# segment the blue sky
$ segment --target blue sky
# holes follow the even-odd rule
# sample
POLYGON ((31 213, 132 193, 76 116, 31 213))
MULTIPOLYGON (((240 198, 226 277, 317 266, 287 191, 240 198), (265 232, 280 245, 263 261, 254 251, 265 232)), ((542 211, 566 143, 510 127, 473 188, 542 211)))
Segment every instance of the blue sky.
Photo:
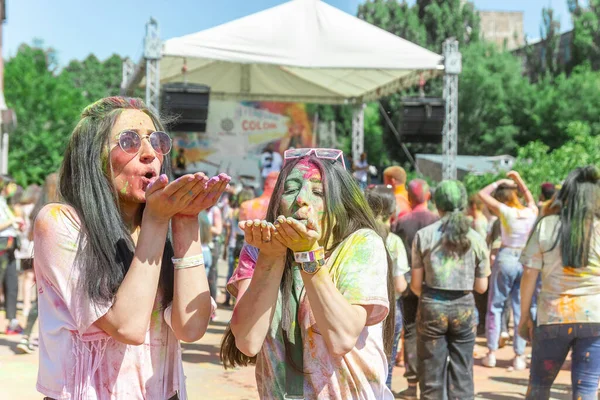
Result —
MULTIPOLYGON (((43 39, 45 45, 53 47, 58 51, 59 63, 65 65, 72 59, 82 59, 92 52, 102 60, 115 53, 132 57, 136 60, 141 56, 144 27, 151 15, 159 21, 162 38, 166 39, 199 31, 285 2, 285 0, 111 0, 93 1, 71 0, 7 0, 7 21, 4 28, 3 53, 5 57, 13 56, 21 43, 32 43, 34 38, 43 39)), ((552 6, 561 20, 561 30, 568 30, 571 26, 566 0, 474 0, 476 7, 483 10, 523 11, 526 35, 531 39, 540 37, 541 7, 552 6)), ((358 5, 363 0, 322 0, 355 16, 358 5)))

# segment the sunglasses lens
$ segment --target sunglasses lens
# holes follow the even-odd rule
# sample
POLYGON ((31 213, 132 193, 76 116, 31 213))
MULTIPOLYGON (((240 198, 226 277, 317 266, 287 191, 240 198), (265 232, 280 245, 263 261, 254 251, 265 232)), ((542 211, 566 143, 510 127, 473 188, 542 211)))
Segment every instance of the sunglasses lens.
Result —
POLYGON ((138 152, 140 148, 141 144, 141 140, 139 136, 136 132, 130 131, 125 131, 120 134, 119 139, 119 144, 122 150, 127 153, 134 154, 138 152))
POLYGON ((172 146, 172 141, 168 134, 160 131, 155 131, 150 136, 150 142, 153 148, 158 152, 164 155, 168 154, 171 150, 172 146))
POLYGON ((322 158, 335 159, 340 156, 341 152, 341 150, 333 149, 320 149, 318 150, 317 151, 317 157, 322 158))
POLYGON ((283 157, 287 158, 297 158, 302 157, 306 155, 310 152, 311 149, 307 148, 299 148, 295 149, 286 150, 283 157))

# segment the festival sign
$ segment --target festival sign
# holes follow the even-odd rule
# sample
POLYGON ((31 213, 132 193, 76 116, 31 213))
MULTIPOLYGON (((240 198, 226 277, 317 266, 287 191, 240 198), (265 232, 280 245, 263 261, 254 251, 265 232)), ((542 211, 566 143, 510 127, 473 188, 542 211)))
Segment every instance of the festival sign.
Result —
POLYGON ((305 104, 299 103, 210 101, 206 132, 174 132, 174 154, 181 148, 185 149, 186 167, 187 172, 203 171, 208 174, 224 172, 234 177, 242 175, 255 177, 258 182, 260 173, 258 163, 262 151, 268 143, 274 143, 276 151, 281 153, 289 147, 301 147, 312 146, 312 133, 310 120, 306 112, 305 104))

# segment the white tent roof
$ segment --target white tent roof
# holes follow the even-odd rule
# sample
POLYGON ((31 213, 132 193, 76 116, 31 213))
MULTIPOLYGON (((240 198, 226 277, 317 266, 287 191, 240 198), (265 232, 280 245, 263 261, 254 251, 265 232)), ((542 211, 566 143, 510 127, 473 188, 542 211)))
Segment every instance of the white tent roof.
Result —
POLYGON ((340 103, 369 101, 392 93, 417 83, 421 72, 427 78, 441 71, 441 56, 365 22, 318 0, 293 0, 283 4, 201 32, 167 40, 163 45, 163 57, 160 64, 161 83, 184 81, 181 70, 185 60, 187 67, 186 82, 204 84, 211 87, 211 98, 272 101, 296 101, 320 103, 340 103))

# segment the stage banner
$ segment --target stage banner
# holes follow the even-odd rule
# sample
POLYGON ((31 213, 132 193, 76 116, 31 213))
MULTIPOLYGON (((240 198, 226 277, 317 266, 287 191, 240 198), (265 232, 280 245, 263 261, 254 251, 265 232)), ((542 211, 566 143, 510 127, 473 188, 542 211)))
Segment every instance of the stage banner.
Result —
POLYGON ((179 149, 183 149, 186 162, 186 170, 177 172, 195 172, 200 171, 213 175, 218 172, 226 172, 238 181, 240 175, 247 180, 259 182, 260 171, 258 166, 260 155, 267 144, 273 143, 275 150, 281 153, 291 147, 311 147, 313 142, 312 122, 306 111, 305 103, 211 101, 210 100, 206 132, 172 132, 174 143, 172 158, 176 159, 179 149))

